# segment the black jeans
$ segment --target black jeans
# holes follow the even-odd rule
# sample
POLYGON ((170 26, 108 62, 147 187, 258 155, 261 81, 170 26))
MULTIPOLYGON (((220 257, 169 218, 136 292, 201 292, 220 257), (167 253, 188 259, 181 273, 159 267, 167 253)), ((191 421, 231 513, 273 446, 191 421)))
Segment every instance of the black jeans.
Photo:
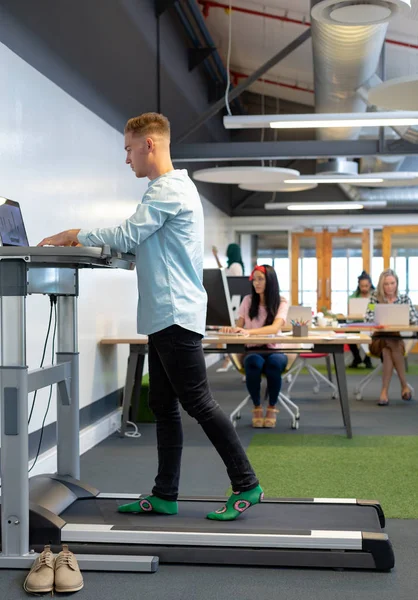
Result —
POLYGON ((179 402, 189 415, 197 420, 221 457, 225 465, 234 491, 243 491, 252 489, 258 485, 258 481, 235 430, 231 422, 213 398, 207 381, 206 366, 201 342, 202 336, 179 326, 174 325, 149 336, 149 405, 155 416, 158 448, 158 472, 152 494, 167 500, 176 500, 178 493, 183 436, 179 402))
POLYGON ((359 349, 357 345, 355 344, 351 344, 349 345, 350 351, 351 351, 355 362, 361 363, 362 361, 359 349))

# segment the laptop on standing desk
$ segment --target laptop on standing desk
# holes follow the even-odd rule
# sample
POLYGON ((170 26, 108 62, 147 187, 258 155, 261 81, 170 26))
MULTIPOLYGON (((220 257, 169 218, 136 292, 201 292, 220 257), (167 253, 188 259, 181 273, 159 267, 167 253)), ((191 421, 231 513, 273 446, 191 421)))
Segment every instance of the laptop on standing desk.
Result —
POLYGON ((0 197, 0 242, 2 246, 7 246, 28 247, 29 245, 25 227, 19 203, 5 198, 0 197))

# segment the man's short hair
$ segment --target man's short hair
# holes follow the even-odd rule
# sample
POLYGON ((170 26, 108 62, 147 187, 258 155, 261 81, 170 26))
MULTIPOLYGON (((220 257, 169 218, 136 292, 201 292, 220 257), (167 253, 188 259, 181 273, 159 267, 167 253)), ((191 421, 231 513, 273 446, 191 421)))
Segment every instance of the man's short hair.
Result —
POLYGON ((153 112, 144 113, 127 121, 124 132, 142 136, 145 135, 158 134, 170 138, 170 122, 164 115, 153 112))

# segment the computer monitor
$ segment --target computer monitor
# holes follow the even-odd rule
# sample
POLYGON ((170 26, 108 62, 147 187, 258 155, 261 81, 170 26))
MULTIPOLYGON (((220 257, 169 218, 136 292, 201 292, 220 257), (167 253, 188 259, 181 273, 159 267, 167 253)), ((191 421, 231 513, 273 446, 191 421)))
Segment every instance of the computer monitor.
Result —
POLYGON ((213 269, 204 269, 203 274, 203 284, 208 296, 207 316, 206 323, 207 327, 234 326, 235 324, 227 281, 227 277, 224 269, 215 268, 213 269))
POLYGON ((0 241, 2 246, 29 246, 28 240, 19 203, 5 198, 0 198, 0 241))
POLYGON ((247 295, 251 295, 252 291, 252 282, 250 281, 248 276, 227 276, 227 281, 230 295, 231 299, 231 304, 234 316, 235 322, 238 318, 239 308, 243 299, 247 295))

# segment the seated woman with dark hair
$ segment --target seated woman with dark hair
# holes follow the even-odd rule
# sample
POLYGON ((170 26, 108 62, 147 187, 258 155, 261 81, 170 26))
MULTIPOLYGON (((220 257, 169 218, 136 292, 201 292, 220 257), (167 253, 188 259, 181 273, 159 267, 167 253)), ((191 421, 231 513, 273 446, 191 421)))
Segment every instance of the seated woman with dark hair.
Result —
MULTIPOLYGON (((379 336, 378 332, 373 335, 372 343, 369 348, 372 354, 381 358, 383 362, 383 367, 382 386, 378 403, 379 406, 385 406, 389 404, 388 391, 394 368, 397 372, 401 383, 401 396, 403 400, 407 401, 411 400, 412 396, 411 391, 407 383, 404 356, 405 350, 405 346, 403 341, 399 334, 394 334, 390 337, 379 336)), ((376 291, 371 294, 369 308, 366 314, 366 321, 373 322, 375 317, 374 312, 374 305, 378 303, 403 304, 409 304, 410 325, 418 323, 418 314, 409 297, 404 294, 399 294, 398 288, 399 284, 398 277, 392 269, 387 269, 381 273, 376 291)))
MULTIPOLYGON (((271 428, 276 425, 277 404, 282 382, 282 374, 286 367, 288 358, 285 354, 278 352, 279 344, 268 344, 264 346, 258 346, 254 344, 248 344, 244 364, 247 388, 254 405, 252 424, 256 428, 264 427, 271 428), (269 401, 265 417, 264 417, 260 394, 262 373, 266 376, 268 389, 269 401), (271 348, 272 352, 257 353, 257 347, 263 350, 271 348)), ((253 284, 252 294, 244 297, 239 310, 239 317, 236 328, 231 327, 223 328, 223 331, 229 332, 242 333, 250 337, 254 335, 268 335, 277 334, 285 323, 288 310, 288 301, 280 295, 279 284, 275 270, 269 265, 255 266, 250 278, 253 284)))
MULTIPOLYGON (((358 285, 356 290, 351 294, 350 298, 370 298, 370 296, 375 289, 372 283, 371 277, 364 269, 358 278, 358 285)), ((357 368, 363 361, 365 366, 365 367, 370 369, 374 367, 369 356, 366 355, 364 361, 362 360, 359 347, 355 344, 350 344, 349 347, 351 352, 353 356, 353 360, 351 364, 350 363, 350 368, 357 368)))

